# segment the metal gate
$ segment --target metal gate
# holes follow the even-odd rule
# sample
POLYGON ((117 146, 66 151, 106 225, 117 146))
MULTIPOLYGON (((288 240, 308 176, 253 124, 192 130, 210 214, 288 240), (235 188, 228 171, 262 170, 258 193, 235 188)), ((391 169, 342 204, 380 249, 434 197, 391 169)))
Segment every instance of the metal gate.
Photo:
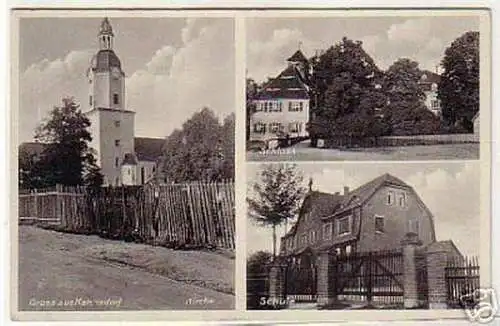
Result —
POLYGON ((359 301, 369 304, 375 303, 388 304, 403 304, 403 257, 401 249, 392 251, 382 251, 339 255, 333 260, 334 268, 333 278, 330 280, 339 300, 354 301, 359 301))
POLYGON ((315 302, 317 297, 317 268, 315 262, 315 258, 312 252, 306 252, 299 256, 295 257, 289 259, 285 272, 285 286, 286 296, 289 300, 291 299, 296 302, 315 302))

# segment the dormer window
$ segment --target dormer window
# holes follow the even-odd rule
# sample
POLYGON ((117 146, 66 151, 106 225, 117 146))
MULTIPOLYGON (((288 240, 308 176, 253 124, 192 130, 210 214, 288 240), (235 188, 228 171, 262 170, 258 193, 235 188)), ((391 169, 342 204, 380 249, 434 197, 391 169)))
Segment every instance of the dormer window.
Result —
POLYGON ((348 234, 352 231, 350 231, 351 227, 351 216, 344 216, 346 217, 339 218, 337 221, 337 235, 343 235, 348 234))

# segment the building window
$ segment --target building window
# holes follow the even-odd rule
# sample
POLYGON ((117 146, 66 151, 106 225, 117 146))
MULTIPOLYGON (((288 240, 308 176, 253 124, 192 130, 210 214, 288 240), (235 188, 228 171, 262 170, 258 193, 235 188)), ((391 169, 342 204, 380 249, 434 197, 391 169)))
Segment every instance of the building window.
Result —
POLYGON ((114 123, 115 127, 120 127, 120 121, 119 120, 115 120, 114 123))
POLYGON ((131 170, 129 169, 127 169, 127 174, 130 175, 131 174, 131 170))
POLYGON ((346 216, 337 220, 337 227, 338 235, 342 235, 350 233, 350 216, 346 216))
POLYGON ((266 125, 263 123, 259 122, 254 124, 254 132, 256 133, 265 134, 266 132, 266 125))
POLYGON ((288 110, 291 112, 298 112, 303 110, 303 102, 299 101, 290 101, 288 110))
POLYGON ((387 196, 387 205, 392 205, 394 202, 394 192, 392 191, 388 191, 387 196))
POLYGON ((348 256, 352 251, 352 247, 351 245, 347 245, 345 248, 345 251, 348 256))
POLYGON ((116 93, 114 93, 113 96, 113 104, 117 105, 118 103, 119 105, 119 95, 116 93))
POLYGON ((375 215, 375 232, 378 233, 384 233, 385 227, 384 222, 385 224, 384 218, 383 216, 379 216, 375 215))
POLYGON ((282 131, 283 130, 283 126, 278 122, 274 122, 269 124, 269 129, 271 133, 277 133, 282 131))
POLYGON ((120 146, 120 140, 118 139, 116 140, 115 141, 115 145, 116 147, 120 146))
POLYGON ((117 156, 115 159, 115 167, 118 167, 119 165, 119 159, 117 156))
POLYGON ((93 104, 93 99, 92 95, 89 95, 89 105, 92 106, 93 104))
POLYGON ((415 218, 413 218, 409 220, 408 231, 414 233, 418 235, 419 233, 419 221, 415 218))
POLYGON ((288 128, 290 133, 300 133, 302 130, 302 123, 299 122, 289 123, 289 128, 288 128))
POLYGON ((332 223, 327 223, 323 225, 323 239, 326 240, 330 240, 332 236, 332 223))
POLYGON ((401 193, 399 197, 399 206, 404 207, 406 207, 406 193, 401 193))
POLYGON ((119 182, 119 178, 117 177, 116 176, 115 182, 116 186, 119 186, 121 184, 119 182))
POLYGON ((431 100, 431 107, 433 110, 437 110, 441 107, 440 106, 439 100, 431 100))
POLYGON ((303 245, 307 244, 307 234, 303 234, 301 237, 301 245, 303 245))

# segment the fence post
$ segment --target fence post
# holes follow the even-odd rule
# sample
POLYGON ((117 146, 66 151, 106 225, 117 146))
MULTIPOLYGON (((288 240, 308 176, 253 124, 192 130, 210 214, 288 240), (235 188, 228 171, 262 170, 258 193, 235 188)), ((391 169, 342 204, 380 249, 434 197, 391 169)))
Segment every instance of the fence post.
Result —
POLYGON ((269 275, 269 297, 270 301, 274 306, 279 307, 285 305, 284 294, 284 282, 285 276, 283 270, 284 266, 276 262, 273 262, 270 268, 269 275))
POLYGON ((335 281, 334 278, 334 261, 333 257, 330 253, 325 251, 318 254, 317 262, 317 302, 318 306, 324 306, 332 304, 338 298, 335 292, 335 288, 333 285, 335 281))
POLYGON ((447 265, 447 253, 445 249, 438 245, 428 247, 426 255, 428 286, 429 309, 447 309, 447 291, 445 273, 445 269, 447 265))
POLYGON ((34 189, 33 191, 33 195, 34 201, 33 199, 34 205, 34 215, 35 221, 38 220, 38 201, 37 197, 38 197, 37 193, 37 189, 34 189))
POLYGON ((404 300, 404 308, 416 308, 418 304, 417 271, 416 266, 416 259, 415 255, 416 247, 421 245, 422 243, 419 239, 417 234, 412 232, 408 232, 402 240, 401 243, 403 247, 403 286, 404 292, 403 296, 404 300))

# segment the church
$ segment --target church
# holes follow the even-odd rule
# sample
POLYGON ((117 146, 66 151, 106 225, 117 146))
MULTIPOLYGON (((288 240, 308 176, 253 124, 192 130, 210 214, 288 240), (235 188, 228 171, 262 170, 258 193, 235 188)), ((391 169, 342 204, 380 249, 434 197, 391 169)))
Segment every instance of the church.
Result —
MULTIPOLYGON (((96 160, 104 179, 103 186, 138 185, 146 183, 154 178, 157 174, 157 162, 161 154, 165 138, 153 138, 135 137, 134 130, 135 111, 128 109, 125 104, 126 97, 125 84, 126 76, 119 58, 113 49, 114 33, 108 18, 104 18, 101 23, 97 37, 99 48, 97 52, 93 57, 87 72, 89 95, 87 104, 81 103, 82 110, 91 122, 90 131, 92 138, 90 145, 95 151, 96 160)), ((22 143, 19 151, 28 151, 30 155, 40 156, 43 151, 44 144, 38 143, 22 143)))
POLYGON ((156 162, 160 155, 164 142, 163 138, 140 138, 134 136, 134 121, 136 112, 125 107, 125 74, 120 60, 113 49, 114 33, 107 17, 101 23, 98 35, 99 50, 92 58, 87 74, 89 86, 89 95, 88 110, 85 112, 91 123, 90 131, 93 139, 90 145, 96 152, 97 163, 104 177, 104 185, 135 185, 144 184, 154 176, 157 167, 156 162))

